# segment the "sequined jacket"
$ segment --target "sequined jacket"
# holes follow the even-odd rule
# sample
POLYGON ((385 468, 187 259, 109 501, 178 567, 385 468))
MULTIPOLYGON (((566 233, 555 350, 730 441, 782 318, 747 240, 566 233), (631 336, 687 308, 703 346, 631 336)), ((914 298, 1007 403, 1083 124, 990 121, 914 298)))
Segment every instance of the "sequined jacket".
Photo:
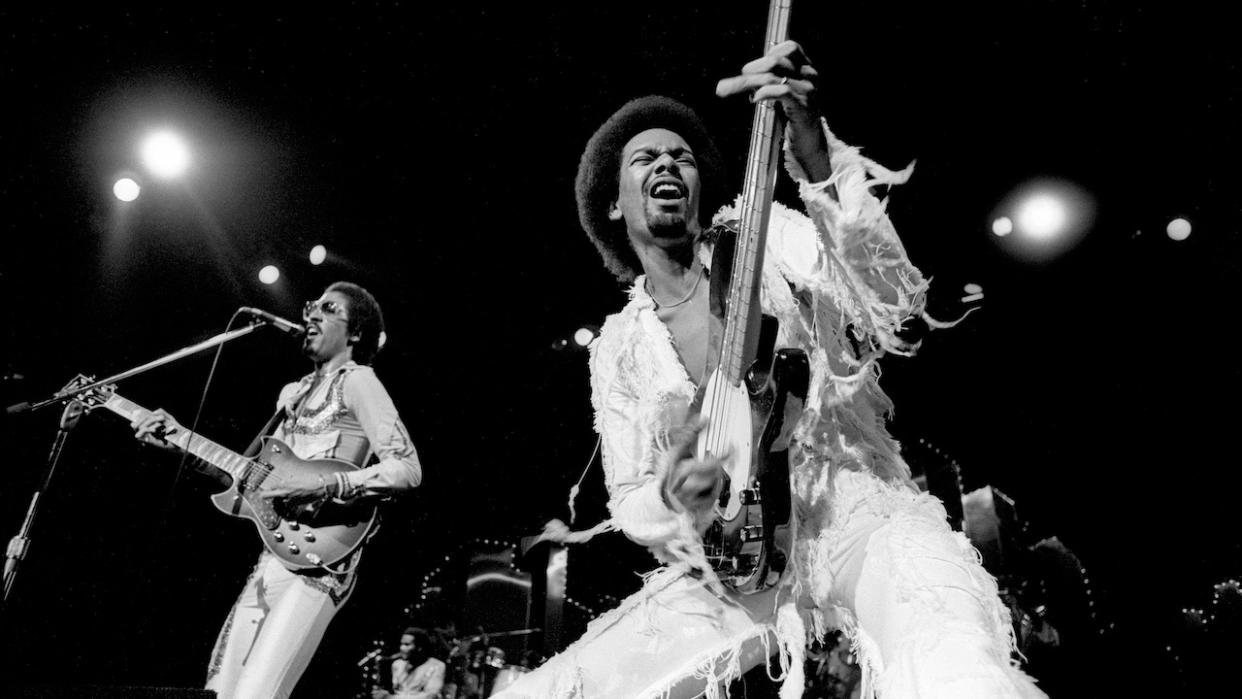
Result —
POLYGON ((422 480, 422 469, 413 443, 396 410, 394 403, 372 368, 349 361, 315 385, 314 373, 283 387, 278 400, 278 408, 283 409, 285 417, 273 435, 288 444, 300 459, 329 458, 342 459, 365 467, 345 474, 348 490, 342 497, 388 494, 417 487, 422 480))
MULTIPOLYGON (((371 367, 348 361, 316 384, 314 374, 307 375, 297 382, 286 385, 279 394, 278 407, 285 415, 272 435, 288 444, 301 459, 335 458, 348 461, 364 467, 344 474, 346 490, 339 497, 346 499, 369 495, 384 496, 415 488, 421 483, 422 471, 416 450, 391 398, 371 367)), ((354 573, 363 550, 360 546, 346 561, 340 572, 310 570, 298 571, 307 582, 330 594, 338 603, 349 594, 355 579, 354 573)))

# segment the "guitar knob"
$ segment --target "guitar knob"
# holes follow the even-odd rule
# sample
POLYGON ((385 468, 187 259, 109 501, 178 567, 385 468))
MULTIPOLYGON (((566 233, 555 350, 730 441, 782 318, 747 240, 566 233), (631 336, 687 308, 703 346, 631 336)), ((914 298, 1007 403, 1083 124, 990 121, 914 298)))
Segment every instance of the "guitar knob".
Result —
POLYGON ((304 541, 313 543, 317 540, 314 533, 310 531, 306 531, 304 535, 304 541))
POLYGON ((321 565, 323 561, 322 561, 321 557, 316 554, 312 553, 308 553, 306 557, 311 564, 316 565, 321 565))
POLYGON ((298 531, 300 527, 296 521, 289 521, 288 524, 289 529, 293 531, 298 531))
POLYGON ((283 542, 285 538, 283 534, 279 532, 275 532, 272 537, 278 542, 283 542))
POLYGON ((276 444, 272 444, 270 447, 270 451, 273 453, 278 453, 276 454, 282 453, 280 446, 276 444))
POLYGON ((288 547, 289 552, 295 555, 300 553, 300 548, 295 544, 291 543, 288 547))

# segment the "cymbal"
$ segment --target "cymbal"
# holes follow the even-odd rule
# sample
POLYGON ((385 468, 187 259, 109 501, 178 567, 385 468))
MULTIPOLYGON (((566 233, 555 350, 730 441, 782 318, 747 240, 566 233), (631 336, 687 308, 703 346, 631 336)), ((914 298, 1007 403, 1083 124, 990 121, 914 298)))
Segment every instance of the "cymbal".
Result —
POLYGON ((506 631, 491 632, 464 637, 464 640, 478 640, 484 638, 512 636, 528 634, 541 631, 540 627, 506 631))

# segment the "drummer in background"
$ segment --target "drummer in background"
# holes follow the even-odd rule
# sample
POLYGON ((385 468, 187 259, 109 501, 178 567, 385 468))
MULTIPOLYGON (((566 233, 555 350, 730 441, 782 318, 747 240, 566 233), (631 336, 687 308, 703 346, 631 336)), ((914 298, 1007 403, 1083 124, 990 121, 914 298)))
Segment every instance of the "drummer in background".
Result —
POLYGON ((433 649, 432 656, 445 659, 446 672, 443 686, 440 693, 441 699, 459 699, 459 690, 463 684, 463 678, 468 660, 467 656, 471 643, 470 639, 459 637, 455 622, 447 619, 443 624, 433 627, 430 633, 433 649))
POLYGON ((426 631, 417 627, 408 627, 402 634, 398 653, 391 666, 391 692, 377 687, 372 692, 372 699, 384 699, 388 697, 400 697, 404 699, 434 699, 439 696, 444 683, 446 666, 444 662, 432 656, 431 651, 432 646, 430 638, 426 631))

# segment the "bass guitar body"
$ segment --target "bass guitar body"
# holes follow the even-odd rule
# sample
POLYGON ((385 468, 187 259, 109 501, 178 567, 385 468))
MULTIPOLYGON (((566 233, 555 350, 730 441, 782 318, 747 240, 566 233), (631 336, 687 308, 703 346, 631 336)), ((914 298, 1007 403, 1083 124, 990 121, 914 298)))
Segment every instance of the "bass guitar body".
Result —
MULTIPOLYGON (((726 371, 716 366, 705 385, 700 411, 712 421, 705 438, 699 442, 699 458, 729 453, 725 477, 714 520, 702 537, 708 561, 723 583, 739 593, 757 592, 775 585, 785 570, 792 544, 792 502, 788 453, 788 434, 794 426, 786 421, 786 415, 799 415, 807 394, 810 367, 804 350, 789 348, 776 349, 778 322, 773 316, 763 315, 758 327, 757 356, 740 381, 732 381, 726 371)), ((724 274, 713 276, 713 315, 723 315, 723 291, 729 280, 724 274)), ((714 268, 733 254, 733 236, 727 232, 717 239, 714 268)))

